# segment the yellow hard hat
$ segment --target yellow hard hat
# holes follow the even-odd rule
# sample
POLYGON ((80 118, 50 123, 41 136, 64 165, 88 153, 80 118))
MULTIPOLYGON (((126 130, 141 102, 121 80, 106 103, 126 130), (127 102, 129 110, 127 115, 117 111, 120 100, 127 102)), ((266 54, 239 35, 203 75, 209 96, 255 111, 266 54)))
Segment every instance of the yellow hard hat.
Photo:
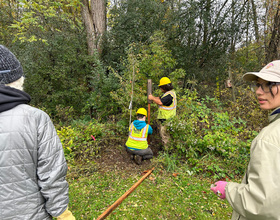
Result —
POLYGON ((147 118, 147 113, 146 109, 142 108, 139 108, 137 112, 135 113, 137 114, 141 114, 146 116, 147 118))
POLYGON ((168 77, 162 77, 160 80, 159 86, 166 85, 172 82, 170 80, 168 77))

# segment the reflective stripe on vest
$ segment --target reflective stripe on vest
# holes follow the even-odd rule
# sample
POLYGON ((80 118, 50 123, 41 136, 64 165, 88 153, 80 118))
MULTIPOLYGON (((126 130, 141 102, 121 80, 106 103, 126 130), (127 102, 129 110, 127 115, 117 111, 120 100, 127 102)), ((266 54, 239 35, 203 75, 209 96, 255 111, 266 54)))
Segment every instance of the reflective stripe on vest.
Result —
POLYGON ((148 131, 149 125, 147 125, 143 128, 140 130, 136 129, 132 123, 130 127, 129 128, 129 136, 127 141, 126 144, 127 147, 132 150, 136 150, 147 149, 148 147, 147 139, 148 133, 148 131))
POLYGON ((159 104, 159 109, 157 118, 160 119, 168 119, 173 117, 176 116, 176 108, 177 104, 176 95, 175 91, 172 90, 167 92, 162 96, 162 98, 170 94, 172 97, 172 104, 169 106, 160 106, 159 104))
POLYGON ((159 106, 160 109, 167 110, 172 110, 176 108, 176 103, 177 105, 176 100, 176 96, 174 92, 170 91, 169 91, 165 93, 163 97, 167 96, 169 94, 172 96, 173 100, 172 105, 170 106, 159 106))
POLYGON ((147 127, 148 127, 147 125, 143 128, 141 137, 136 137, 132 135, 133 127, 134 127, 132 122, 129 135, 130 140, 131 139, 137 141, 146 141, 147 137, 146 132, 147 134, 147 127))

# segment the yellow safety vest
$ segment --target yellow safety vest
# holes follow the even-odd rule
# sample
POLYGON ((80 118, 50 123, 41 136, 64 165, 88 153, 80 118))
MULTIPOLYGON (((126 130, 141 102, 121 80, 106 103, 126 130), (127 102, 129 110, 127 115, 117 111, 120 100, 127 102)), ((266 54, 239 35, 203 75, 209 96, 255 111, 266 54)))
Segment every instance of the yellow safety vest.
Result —
POLYGON ((126 144, 127 147, 131 148, 131 150, 138 149, 144 149, 148 148, 147 138, 148 134, 148 124, 143 128, 140 130, 136 129, 132 122, 129 128, 129 136, 127 141, 126 144))
POLYGON ((161 106, 159 105, 158 117, 156 118, 161 119, 168 119, 172 117, 176 116, 176 109, 177 103, 176 94, 174 90, 173 90, 166 92, 162 97, 162 98, 170 94, 172 97, 173 98, 172 103, 170 106, 163 106, 165 105, 161 106))

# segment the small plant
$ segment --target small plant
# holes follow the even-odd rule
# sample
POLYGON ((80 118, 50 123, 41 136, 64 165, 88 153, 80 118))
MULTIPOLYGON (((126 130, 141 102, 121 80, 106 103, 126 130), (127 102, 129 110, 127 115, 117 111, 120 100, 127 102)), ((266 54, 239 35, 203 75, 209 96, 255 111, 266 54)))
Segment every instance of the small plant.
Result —
POLYGON ((176 170, 179 163, 179 161, 175 154, 170 154, 166 152, 162 152, 156 159, 156 163, 160 164, 164 167, 166 171, 170 172, 174 172, 176 170))

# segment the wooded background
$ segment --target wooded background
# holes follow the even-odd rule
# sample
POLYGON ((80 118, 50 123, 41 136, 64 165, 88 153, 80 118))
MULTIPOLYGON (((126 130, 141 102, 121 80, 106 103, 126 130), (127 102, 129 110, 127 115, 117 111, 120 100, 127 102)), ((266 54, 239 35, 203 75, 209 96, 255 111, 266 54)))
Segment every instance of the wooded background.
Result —
POLYGON ((111 119, 116 115, 129 112, 128 108, 132 92, 132 84, 134 84, 134 98, 135 108, 144 106, 146 102, 146 87, 147 79, 152 79, 156 90, 159 79, 163 76, 169 76, 176 87, 183 95, 185 90, 197 91, 201 96, 208 94, 222 99, 221 89, 226 87, 225 82, 231 79, 232 100, 238 95, 239 87, 246 86, 242 80, 241 75, 248 71, 259 71, 266 63, 279 58, 280 20, 280 2, 269 0, 113 0, 95 0, 91 1, 83 0, 0 0, 0 42, 14 52, 23 65, 26 78, 24 90, 32 96, 32 104, 45 110, 56 120, 66 122, 74 118, 85 117, 96 118, 104 120, 111 119))

